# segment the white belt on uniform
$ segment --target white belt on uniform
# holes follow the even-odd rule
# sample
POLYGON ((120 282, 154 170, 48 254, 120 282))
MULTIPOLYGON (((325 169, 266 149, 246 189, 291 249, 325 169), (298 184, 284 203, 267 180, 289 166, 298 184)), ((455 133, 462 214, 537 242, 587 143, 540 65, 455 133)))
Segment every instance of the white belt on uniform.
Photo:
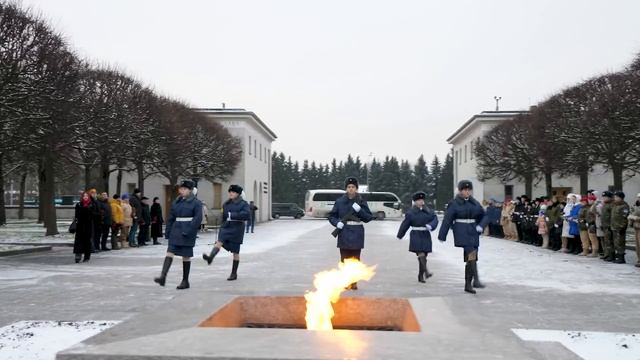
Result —
POLYGON ((427 231, 427 227, 413 227, 412 225, 411 230, 414 231, 427 231))
POLYGON ((347 220, 346 225, 361 225, 361 222, 359 221, 348 221, 347 220))
POLYGON ((474 223, 477 221, 474 219, 455 219, 455 222, 458 223, 474 223))
POLYGON ((189 222, 193 220, 193 217, 177 217, 175 221, 178 222, 189 222))

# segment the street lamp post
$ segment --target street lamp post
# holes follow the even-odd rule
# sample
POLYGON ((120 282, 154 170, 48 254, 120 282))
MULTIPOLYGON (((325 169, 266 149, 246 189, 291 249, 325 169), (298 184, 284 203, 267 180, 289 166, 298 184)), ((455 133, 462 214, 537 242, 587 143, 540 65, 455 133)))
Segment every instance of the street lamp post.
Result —
POLYGON ((494 100, 496 101, 496 111, 499 111, 499 102, 502 98, 503 97, 494 96, 494 100))

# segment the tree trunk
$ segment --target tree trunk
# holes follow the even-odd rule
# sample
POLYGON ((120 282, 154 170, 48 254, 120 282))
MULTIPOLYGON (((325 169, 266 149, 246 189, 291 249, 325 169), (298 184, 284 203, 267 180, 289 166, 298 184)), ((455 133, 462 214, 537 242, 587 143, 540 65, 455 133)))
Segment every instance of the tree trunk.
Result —
POLYGON ((621 165, 617 164, 613 166, 612 165, 613 179, 613 185, 615 190, 619 190, 622 191, 623 183, 622 179, 623 177, 623 168, 621 165))
POLYGON ((43 161, 39 159, 38 166, 38 219, 37 223, 40 224, 44 224, 43 202, 42 201, 42 190, 44 187, 44 183, 43 176, 44 172, 43 167, 43 161))
POLYGON ((138 182, 137 186, 143 196, 144 194, 144 165, 142 161, 136 163, 137 172, 138 178, 138 182))
POLYGON ((4 156, 0 155, 0 226, 5 225, 6 223, 6 218, 5 199, 4 178, 3 171, 3 157, 4 156))
POLYGON ((20 184, 19 206, 18 214, 18 218, 21 220, 24 219, 24 209, 26 193, 26 182, 28 174, 25 172, 21 175, 20 184))
POLYGON ((552 195, 552 190, 553 186, 552 181, 552 174, 550 171, 549 173, 545 173, 545 178, 546 194, 550 199, 552 195))
POLYGON ((525 194, 530 198, 532 197, 533 185, 533 175, 526 175, 524 181, 525 179, 525 194))
POLYGON ((42 169, 41 178, 44 186, 40 190, 40 205, 42 209, 46 231, 46 236, 56 235, 59 234, 57 227, 57 220, 55 204, 55 168, 50 153, 46 151, 42 169))
POLYGON ((588 170, 584 170, 586 171, 580 171, 579 177, 580 181, 580 194, 586 194, 589 189, 588 186, 588 180, 589 174, 588 170))
POLYGON ((110 165, 108 160, 103 157, 101 160, 101 166, 100 166, 102 185, 102 191, 107 193, 108 195, 109 193, 109 187, 110 169, 110 165))
POLYGON ((123 172, 121 168, 119 168, 118 171, 117 175, 117 179, 116 188, 117 194, 122 194, 122 186, 123 172))
POLYGON ((85 181, 85 191, 86 191, 92 188, 91 173, 91 168, 88 166, 86 164, 84 169, 85 175, 84 173, 85 181))

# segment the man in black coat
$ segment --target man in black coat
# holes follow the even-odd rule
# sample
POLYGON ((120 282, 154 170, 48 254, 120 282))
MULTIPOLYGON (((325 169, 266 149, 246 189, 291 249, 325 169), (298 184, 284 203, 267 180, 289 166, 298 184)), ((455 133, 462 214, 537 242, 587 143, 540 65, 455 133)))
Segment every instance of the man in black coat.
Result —
POLYGON ((100 206, 100 213, 101 223, 100 227, 101 239, 101 247, 100 247, 102 251, 108 251, 112 249, 107 248, 107 240, 109 237, 109 233, 111 229, 112 221, 112 212, 111 207, 109 203, 109 198, 108 193, 104 192, 100 194, 100 198, 98 202, 100 206))
POLYGON ((132 247, 137 247, 138 245, 136 239, 136 234, 138 230, 139 224, 140 219, 142 215, 142 205, 140 199, 142 195, 140 189, 135 189, 133 196, 130 197, 129 202, 132 208, 132 214, 133 220, 131 228, 129 234, 129 245, 132 247))
POLYGON ((149 202, 147 197, 142 197, 141 202, 141 217, 139 218, 140 230, 138 236, 138 246, 146 246, 149 238, 149 231, 151 223, 151 219, 149 202))

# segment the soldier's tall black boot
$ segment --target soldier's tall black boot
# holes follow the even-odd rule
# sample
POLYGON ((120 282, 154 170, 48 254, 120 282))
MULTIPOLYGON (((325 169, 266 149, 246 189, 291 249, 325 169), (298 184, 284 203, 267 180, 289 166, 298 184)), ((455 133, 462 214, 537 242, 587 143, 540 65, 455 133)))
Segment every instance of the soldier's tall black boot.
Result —
POLYGON ((230 275, 227 279, 229 281, 233 281, 237 279, 237 271, 239 264, 239 260, 233 260, 232 271, 230 275))
POLYGON ((624 264, 626 263, 625 259, 625 255, 623 254, 616 254, 613 261, 616 264, 624 264))
POLYGON ((472 294, 476 294, 476 289, 475 291, 472 285, 473 273, 471 262, 472 261, 468 261, 465 266, 465 287, 464 291, 472 294))
POLYGON ((477 261, 478 260, 470 262, 472 263, 473 278, 473 282, 472 284, 473 288, 485 288, 485 286, 484 284, 480 282, 478 274, 477 265, 477 261))
POLYGON ((183 277, 181 283, 178 285, 176 289, 180 290, 184 289, 188 289, 190 286, 188 279, 189 279, 189 275, 190 271, 191 263, 190 261, 183 261, 183 277))
POLYGON ((154 278, 154 282, 158 283, 161 286, 165 286, 166 278, 169 269, 172 263, 173 259, 173 257, 166 256, 164 260, 163 266, 160 277, 154 278))
POLYGON ((218 247, 214 246, 209 255, 205 254, 202 255, 203 258, 207 263, 209 266, 213 260, 220 250, 218 247))
POLYGON ((418 256, 419 268, 418 277, 418 281, 421 283, 425 283, 425 258, 423 255, 419 255, 421 256, 418 256))

